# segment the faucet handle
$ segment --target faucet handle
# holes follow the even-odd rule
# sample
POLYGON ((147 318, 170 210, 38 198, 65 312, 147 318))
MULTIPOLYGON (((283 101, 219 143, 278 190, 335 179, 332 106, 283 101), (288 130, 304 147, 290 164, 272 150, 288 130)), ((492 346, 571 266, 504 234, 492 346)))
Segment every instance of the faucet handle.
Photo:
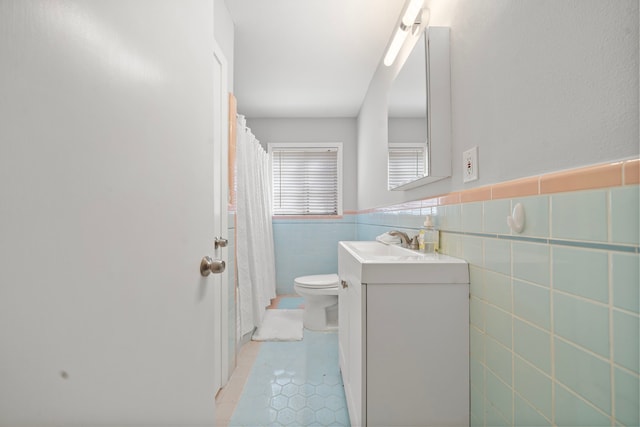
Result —
POLYGON ((409 249, 419 249, 419 235, 416 235, 410 240, 409 245, 409 249))

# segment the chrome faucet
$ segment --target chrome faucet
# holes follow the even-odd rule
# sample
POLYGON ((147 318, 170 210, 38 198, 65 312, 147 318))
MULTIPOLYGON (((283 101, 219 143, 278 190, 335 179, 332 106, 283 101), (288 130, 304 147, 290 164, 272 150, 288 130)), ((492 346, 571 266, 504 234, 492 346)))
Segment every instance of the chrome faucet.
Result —
POLYGON ((390 232, 389 231, 389 235, 394 236, 399 236, 401 240, 401 246, 406 248, 413 249, 418 249, 418 236, 413 236, 415 237, 411 238, 405 233, 400 231, 395 230, 390 232))

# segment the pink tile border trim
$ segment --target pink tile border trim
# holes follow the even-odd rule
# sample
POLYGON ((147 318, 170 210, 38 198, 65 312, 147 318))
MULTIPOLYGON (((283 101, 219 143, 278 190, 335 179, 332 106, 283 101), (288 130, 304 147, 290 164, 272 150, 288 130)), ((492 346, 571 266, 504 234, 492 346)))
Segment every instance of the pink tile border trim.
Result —
POLYGON ((379 208, 368 209, 359 212, 365 213, 411 209, 415 208, 417 202, 421 202, 422 207, 442 206, 469 202, 473 202, 538 195, 621 186, 625 185, 640 184, 640 158, 623 161, 613 162, 531 177, 445 194, 424 199, 420 201, 406 203, 379 208))
POLYGON ((462 203, 482 201, 491 199, 492 195, 492 188, 488 186, 484 186, 486 187, 481 187, 468 190, 460 193, 460 198, 462 203))
POLYGON ((640 158, 579 168, 537 176, 524 178, 466 190, 444 194, 419 200, 381 207, 365 209, 360 211, 345 210, 341 216, 326 216, 322 215, 306 216, 273 216, 273 219, 322 219, 333 220, 342 218, 348 215, 354 215, 367 213, 418 210, 422 208, 451 205, 463 203, 502 199, 594 189, 614 187, 618 186, 640 184, 640 158))
POLYGON ((624 162, 624 185, 635 184, 640 184, 640 159, 635 159, 637 160, 632 160, 624 162))
POLYGON ((491 200, 501 199, 537 195, 539 194, 539 185, 540 177, 534 177, 532 178, 526 178, 494 185, 491 188, 491 200))
POLYGON ((540 178, 540 194, 547 194, 571 191, 593 189, 620 186, 623 182, 623 176, 622 174, 623 166, 622 162, 608 164, 549 174, 540 178))

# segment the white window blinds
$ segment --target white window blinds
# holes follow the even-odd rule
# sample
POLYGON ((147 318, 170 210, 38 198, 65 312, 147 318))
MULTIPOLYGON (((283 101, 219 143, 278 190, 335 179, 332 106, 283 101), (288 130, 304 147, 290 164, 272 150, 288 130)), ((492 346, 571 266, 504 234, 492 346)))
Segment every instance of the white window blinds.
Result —
POLYGON ((341 185, 340 180, 339 147, 271 147, 273 191, 273 214, 278 215, 341 215, 340 193, 341 185))
POLYGON ((394 147, 390 146, 388 152, 388 188, 392 189, 408 182, 413 181, 418 178, 422 178, 425 173, 425 147, 410 147, 402 146, 394 147))

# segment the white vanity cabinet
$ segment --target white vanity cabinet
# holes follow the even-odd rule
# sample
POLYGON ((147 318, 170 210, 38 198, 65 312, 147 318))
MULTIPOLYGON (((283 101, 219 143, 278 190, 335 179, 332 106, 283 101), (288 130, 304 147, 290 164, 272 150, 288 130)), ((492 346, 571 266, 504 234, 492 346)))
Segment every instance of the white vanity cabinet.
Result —
POLYGON ((395 247, 391 248, 377 242, 339 242, 339 275, 341 284, 339 295, 339 357, 351 425, 356 426, 465 426, 469 424, 469 276, 467 263, 460 259, 436 254, 427 255, 395 247))
POLYGON ((353 257, 343 257, 339 251, 339 269, 340 285, 338 306, 339 310, 339 359, 347 403, 349 411, 351 426, 363 426, 365 418, 362 412, 364 394, 362 385, 366 379, 366 365, 362 362, 365 355, 365 341, 366 335, 362 333, 362 329, 366 322, 364 315, 363 304, 366 299, 366 288, 361 285, 359 278, 355 273, 358 269, 353 257))

